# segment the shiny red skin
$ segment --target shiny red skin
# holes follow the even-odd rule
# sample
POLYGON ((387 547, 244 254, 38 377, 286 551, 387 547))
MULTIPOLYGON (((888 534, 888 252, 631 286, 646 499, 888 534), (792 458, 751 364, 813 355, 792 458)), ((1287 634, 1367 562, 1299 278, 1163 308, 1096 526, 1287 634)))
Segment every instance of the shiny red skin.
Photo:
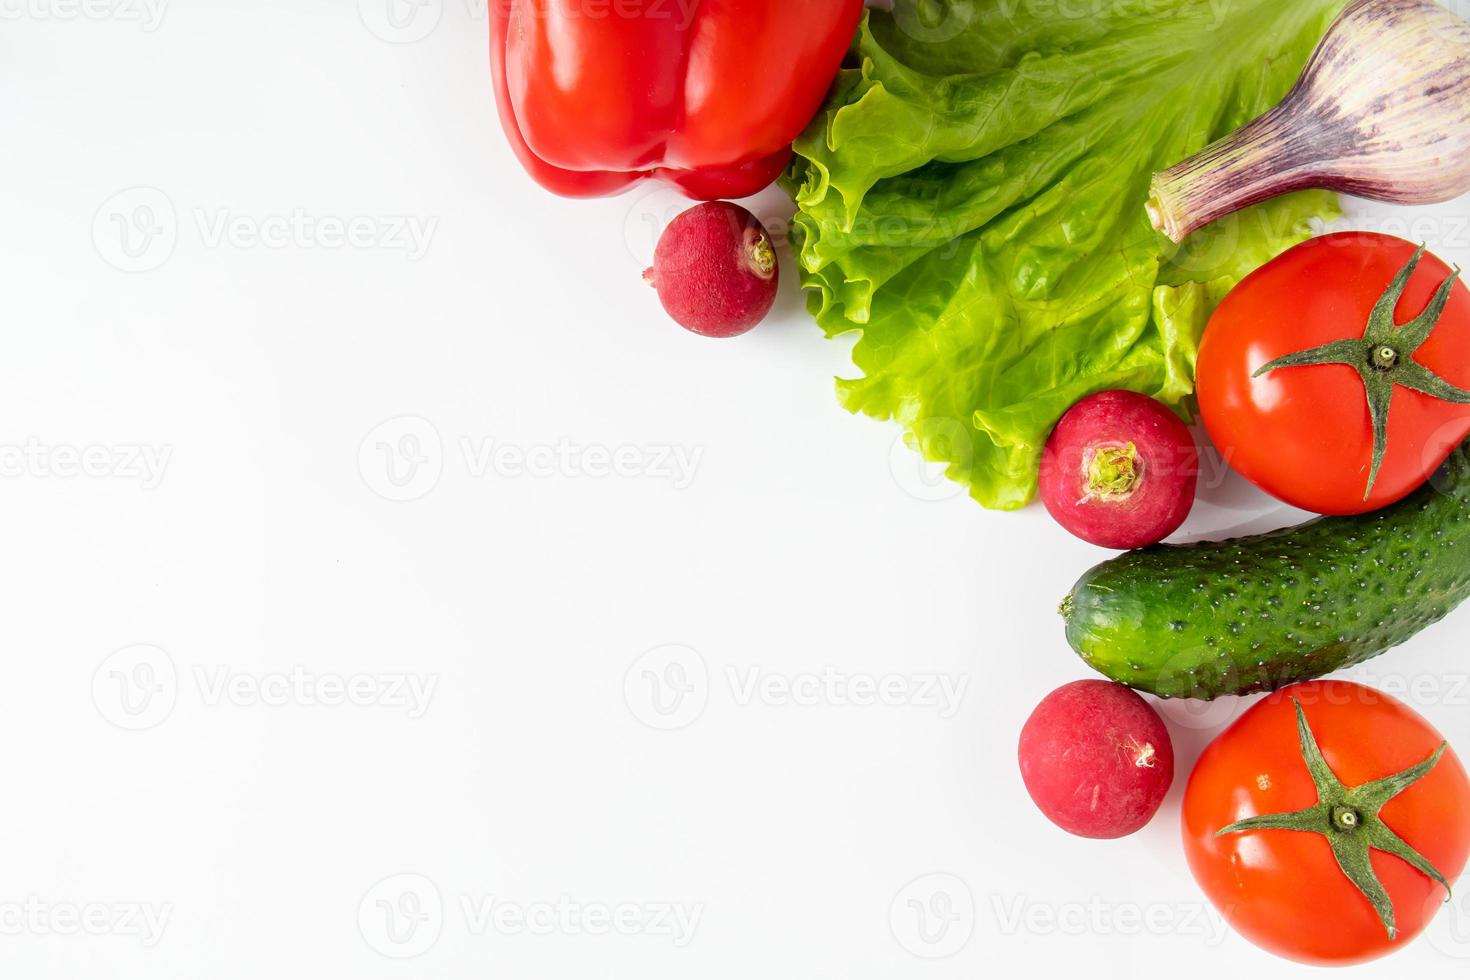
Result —
POLYGON ((1065 685, 1044 698, 1021 730, 1018 753, 1022 777, 1035 804, 1053 823, 1075 836, 1114 840, 1142 829, 1156 814, 1174 778, 1174 755, 1170 736, 1158 713, 1137 693, 1122 685, 1102 680, 1082 680, 1065 685))
MULTIPOLYGON (((1451 404, 1396 386, 1388 418, 1387 453, 1371 495, 1364 499, 1374 449, 1371 423, 1362 381, 1348 365, 1325 365, 1280 369, 1256 379, 1253 372, 1275 358, 1337 340, 1362 337, 1374 305, 1415 252, 1416 244, 1383 234, 1351 232, 1324 236, 1292 248, 1248 277, 1222 302, 1205 330, 1197 365, 1198 400, 1203 423, 1226 463, 1266 492, 1297 508, 1328 515, 1348 515, 1380 509, 1415 491, 1470 433, 1470 406, 1451 404)), ((1462 283, 1454 289, 1443 319, 1413 358, 1454 385, 1470 388, 1470 292, 1462 283)), ((1400 325, 1420 314, 1453 269, 1427 252, 1397 307, 1396 320, 1400 325)))
POLYGON ((760 270, 752 262, 751 249, 759 247, 774 261, 776 252, 767 231, 751 212, 730 202, 719 201, 700 204, 683 212, 665 229, 656 248, 654 266, 645 272, 645 279, 656 288, 663 306, 673 319, 690 331, 707 337, 728 338, 746 333, 764 319, 774 304, 779 284, 779 265, 760 270))
POLYGON ((611 195, 646 177, 673 183, 696 200, 747 197, 772 183, 790 159, 790 144, 817 112, 853 39, 863 8, 863 0, 490 0, 492 72, 500 115, 509 141, 527 171, 548 190, 570 197, 611 195))
POLYGON ((1177 531, 1192 510, 1198 483, 1198 454, 1191 432, 1177 416, 1158 401, 1134 391, 1106 391, 1081 400, 1062 417, 1047 441, 1040 466, 1039 485, 1042 501, 1055 520, 1075 536, 1102 547, 1124 550, 1155 544, 1177 531), (1089 495, 1085 470, 1097 450, 1124 446, 1133 443, 1141 462, 1139 482, 1125 498, 1089 495))
MULTIPOLYGON (((1374 852, 1371 861, 1394 906, 1400 938, 1392 941, 1367 900, 1340 871, 1325 837, 1293 831, 1263 830, 1216 836, 1220 829, 1251 816, 1301 810, 1317 803, 1317 794, 1302 758, 1292 697, 1298 698, 1328 764, 1346 785, 1354 786, 1402 771, 1429 757, 1444 738, 1412 708, 1375 689, 1344 681, 1317 681, 1288 687, 1255 704, 1205 750, 1194 768, 1184 796, 1181 819, 1186 857, 1197 882, 1218 910, 1247 939, 1276 955, 1315 965, 1346 965, 1370 960, 1403 947, 1423 930, 1447 899, 1443 888, 1395 856, 1374 852)), ((1387 804, 1380 814, 1389 827, 1455 883, 1470 858, 1470 778, 1451 748, 1429 774, 1387 804)))

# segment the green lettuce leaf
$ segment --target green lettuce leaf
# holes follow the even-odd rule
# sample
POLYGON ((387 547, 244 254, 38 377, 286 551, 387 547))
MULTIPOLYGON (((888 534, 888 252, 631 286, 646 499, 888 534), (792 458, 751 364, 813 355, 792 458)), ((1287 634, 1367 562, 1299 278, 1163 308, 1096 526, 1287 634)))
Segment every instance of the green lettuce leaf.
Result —
POLYGON ((852 356, 863 377, 839 381, 839 395, 848 409, 905 424, 909 443, 990 508, 1017 509, 1034 496, 1039 454, 1056 419, 1079 398, 1110 387, 1138 390, 1177 406, 1192 393, 1199 337, 1214 306, 1248 272, 1310 234, 1310 218, 1336 216, 1336 196, 1318 191, 1285 197, 1219 222, 1177 248, 1152 229, 1144 208, 1151 174, 1181 160, 1270 108, 1285 95, 1344 0, 1136 0, 1099 4, 1017 0, 898 0, 893 12, 870 11, 827 106, 796 144, 797 156, 784 182, 799 204, 793 233, 812 312, 829 335, 862 331, 852 356))

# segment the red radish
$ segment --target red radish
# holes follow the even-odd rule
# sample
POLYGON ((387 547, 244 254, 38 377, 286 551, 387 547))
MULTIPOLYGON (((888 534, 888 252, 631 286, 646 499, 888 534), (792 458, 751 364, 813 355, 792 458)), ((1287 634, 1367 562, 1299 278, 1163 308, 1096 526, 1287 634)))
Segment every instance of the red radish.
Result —
POLYGON ((1077 403, 1059 421, 1045 446, 1040 467, 1040 493, 1047 509, 1056 521, 1077 537, 1103 547, 1125 550, 1155 544, 1179 529, 1191 511, 1197 489, 1199 462, 1191 432, 1173 412, 1151 397, 1119 389, 1096 394, 1077 403))
POLYGON ((1084 680, 1065 685, 1046 697, 1033 712, 1020 734, 1019 757, 1022 776, 1032 800, 1053 823, 1072 834, 1086 838, 1111 839, 1127 836, 1143 828, 1155 815, 1172 783, 1175 766, 1171 739, 1158 713, 1138 694, 1123 685, 1101 680, 1084 680))
POLYGON ((677 322, 694 333, 711 337, 734 337, 749 331, 765 317, 774 304, 779 280, 777 256, 768 232, 750 211, 729 202, 717 201, 701 204, 678 215, 664 231, 657 246, 653 266, 644 273, 644 278, 657 289, 664 308, 677 322))

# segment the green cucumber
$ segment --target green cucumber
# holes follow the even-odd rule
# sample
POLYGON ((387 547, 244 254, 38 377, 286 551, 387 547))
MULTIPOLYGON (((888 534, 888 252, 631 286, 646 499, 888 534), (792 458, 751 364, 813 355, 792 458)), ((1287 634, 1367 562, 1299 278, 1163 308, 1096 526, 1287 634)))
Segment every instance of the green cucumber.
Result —
POLYGON ((1231 541, 1145 548, 1103 563, 1085 574, 1062 604, 1068 642, 1087 663, 1111 679, 1162 697, 1207 699, 1273 689, 1361 663, 1405 641, 1444 617, 1470 595, 1470 442, 1459 448, 1425 486, 1399 503, 1366 515, 1320 519, 1300 526, 1231 541))

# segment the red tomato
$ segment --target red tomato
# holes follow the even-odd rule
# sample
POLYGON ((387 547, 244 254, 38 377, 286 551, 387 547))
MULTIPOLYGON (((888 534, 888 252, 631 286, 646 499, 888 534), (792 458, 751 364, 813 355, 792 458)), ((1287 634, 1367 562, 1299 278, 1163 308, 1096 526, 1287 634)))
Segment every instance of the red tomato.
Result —
MULTIPOLYGON (((1280 956, 1319 965, 1356 963, 1399 949, 1420 933, 1448 897, 1444 888, 1397 856, 1370 850, 1371 867, 1391 899, 1398 935, 1393 940, 1370 902, 1339 867, 1326 835, 1282 829, 1252 829, 1218 834, 1242 819, 1303 810, 1319 803, 1319 793, 1307 767, 1299 739, 1295 700, 1299 703, 1328 767, 1345 786, 1353 787, 1409 769, 1430 757, 1444 740, 1422 717, 1404 704, 1376 690, 1347 682, 1325 681, 1294 685, 1256 704, 1208 747, 1191 774, 1182 808, 1183 839, 1191 871, 1213 904, 1247 939, 1280 956)), ((1453 883, 1463 872, 1470 854, 1470 779, 1453 751, 1448 749, 1431 770, 1384 805, 1377 816, 1453 883)))
MULTIPOLYGON (((1278 368, 1258 378, 1252 375, 1274 359, 1335 341, 1362 339, 1374 306, 1415 253, 1415 244, 1378 233, 1343 233, 1322 237, 1293 248, 1246 278, 1222 303, 1206 328, 1198 361, 1198 395, 1203 422, 1228 464, 1265 491, 1294 506, 1324 514, 1364 513, 1397 501, 1421 485, 1470 433, 1470 405, 1452 404, 1395 384, 1387 420, 1386 453, 1371 493, 1365 499, 1375 442, 1364 382, 1353 366, 1331 364, 1278 368)), ((1459 388, 1470 387, 1470 290, 1457 282, 1441 319, 1411 359, 1459 388)), ((1438 289, 1455 271, 1426 252, 1396 307, 1395 322, 1401 325, 1423 312, 1438 289)))

